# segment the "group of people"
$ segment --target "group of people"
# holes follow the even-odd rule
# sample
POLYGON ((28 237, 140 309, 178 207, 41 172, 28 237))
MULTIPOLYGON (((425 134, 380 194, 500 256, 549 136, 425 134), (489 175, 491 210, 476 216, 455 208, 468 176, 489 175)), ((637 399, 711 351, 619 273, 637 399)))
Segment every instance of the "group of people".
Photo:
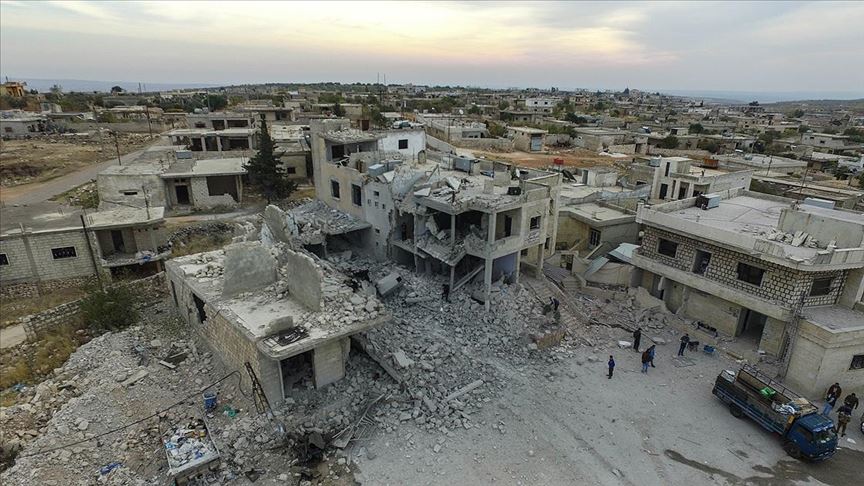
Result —
MULTIPOLYGON (((837 410, 837 425, 834 430, 842 436, 846 436, 846 428, 852 417, 853 410, 857 408, 859 404, 859 400, 854 392, 844 398, 843 404, 837 410)), ((842 389, 838 383, 834 383, 826 392, 826 402, 822 414, 828 417, 842 394, 842 389)))
MULTIPOLYGON (((642 352, 641 358, 642 368, 642 373, 647 373, 649 366, 655 368, 654 361, 656 350, 656 345, 652 345, 642 352)), ((633 343, 633 347, 634 351, 639 352, 639 349, 641 341, 641 328, 637 328, 633 333, 634 342, 633 343)))

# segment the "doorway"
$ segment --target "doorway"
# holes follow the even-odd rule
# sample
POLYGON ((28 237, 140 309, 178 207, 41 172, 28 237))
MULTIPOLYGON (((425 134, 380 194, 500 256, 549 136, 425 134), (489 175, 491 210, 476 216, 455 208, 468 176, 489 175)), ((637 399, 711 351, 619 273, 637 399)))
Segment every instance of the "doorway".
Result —
POLYGON ((120 253, 125 253, 125 246, 122 231, 118 230, 111 230, 111 236, 112 242, 115 252, 120 253))
POLYGON ((190 205, 189 188, 185 184, 181 186, 175 186, 176 196, 178 205, 190 205))
POLYGON ((736 335, 750 340, 754 340, 758 344, 761 339, 764 328, 767 318, 765 315, 745 308, 743 309, 739 318, 738 329, 736 335))
POLYGON ((314 386, 313 375, 313 351, 312 350, 284 359, 280 360, 280 369, 283 382, 283 389, 286 397, 290 395, 290 391, 296 388, 306 389, 314 386))

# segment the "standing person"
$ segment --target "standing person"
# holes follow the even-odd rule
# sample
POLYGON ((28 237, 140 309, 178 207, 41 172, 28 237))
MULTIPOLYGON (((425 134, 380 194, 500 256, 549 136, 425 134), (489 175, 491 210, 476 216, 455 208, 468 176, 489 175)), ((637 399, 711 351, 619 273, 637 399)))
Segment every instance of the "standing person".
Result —
POLYGON ((646 350, 649 354, 650 360, 649 359, 650 365, 653 369, 655 367, 654 362, 654 360, 656 352, 656 345, 652 345, 646 350))
POLYGON ((560 305, 560 301, 556 298, 553 297, 552 300, 553 305, 553 309, 556 313, 558 310, 560 305))
POLYGON ((651 355, 649 351, 649 350, 646 349, 642 354, 641 358, 642 366, 642 373, 647 373, 648 371, 648 367, 650 363, 651 359, 651 355))
POLYGON ((834 383, 828 390, 826 394, 826 401, 825 405, 823 409, 823 415, 828 416, 838 400, 842 393, 842 389, 838 383, 834 383))
POLYGON ((846 396, 844 400, 844 404, 854 411, 857 408, 859 404, 859 400, 856 395, 855 393, 851 393, 851 394, 846 396))
POLYGON ((678 356, 683 356, 685 348, 686 348, 690 341, 689 333, 685 333, 680 339, 680 344, 678 352, 678 356))
POLYGON ((633 349, 637 352, 639 352, 639 348, 641 339, 641 328, 637 328, 633 333, 634 342, 633 343, 633 349))
POLYGON ((613 356, 611 355, 609 356, 608 367, 608 378, 610 379, 612 378, 615 366, 615 362, 613 356))
POLYGON ((846 428, 851 419, 852 409, 847 405, 845 404, 838 408, 838 413, 837 426, 834 431, 841 435, 841 437, 846 435, 846 428))
POLYGON ((450 302, 450 285, 446 283, 444 283, 442 287, 442 295, 445 301, 450 302))

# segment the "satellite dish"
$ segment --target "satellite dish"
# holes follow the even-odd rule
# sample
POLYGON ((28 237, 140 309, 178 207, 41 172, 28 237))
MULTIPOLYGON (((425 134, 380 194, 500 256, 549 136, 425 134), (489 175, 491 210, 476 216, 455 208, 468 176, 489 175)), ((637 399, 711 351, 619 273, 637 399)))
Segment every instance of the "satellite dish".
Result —
POLYGON ((460 115, 464 115, 464 111, 461 109, 459 109, 459 113, 460 115))

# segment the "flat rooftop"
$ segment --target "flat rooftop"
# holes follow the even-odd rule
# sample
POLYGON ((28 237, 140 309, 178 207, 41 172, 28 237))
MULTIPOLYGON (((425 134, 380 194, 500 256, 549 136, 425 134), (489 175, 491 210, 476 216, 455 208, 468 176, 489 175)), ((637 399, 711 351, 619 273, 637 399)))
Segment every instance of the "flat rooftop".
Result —
POLYGON ((80 216, 84 213, 79 209, 65 206, 50 201, 36 204, 16 207, 0 207, 0 235, 12 235, 21 234, 20 225, 23 224, 25 230, 34 232, 45 231, 54 231, 81 228, 80 216))
POLYGON ((87 214, 85 218, 88 228, 93 229, 107 229, 117 227, 123 227, 137 225, 144 225, 155 224, 164 220, 164 207, 151 207, 149 208, 120 208, 96 212, 87 214))
POLYGON ((829 306, 805 307, 801 310, 805 318, 812 323, 829 330, 836 331, 845 331, 857 329, 864 329, 864 314, 842 306, 835 305, 829 306))
POLYGON ((244 166, 250 159, 243 157, 237 157, 233 158, 202 159, 198 160, 179 160, 172 164, 165 172, 161 174, 161 178, 184 177, 200 177, 222 175, 241 175, 247 173, 244 166))
MULTIPOLYGON (((748 235, 753 237, 768 240, 764 237, 778 227, 782 210, 790 207, 789 202, 781 202, 748 196, 737 196, 730 199, 720 201, 719 206, 706 211, 694 205, 681 210, 673 211, 669 213, 683 219, 714 228, 748 235)), ((779 242, 774 242, 783 246, 787 255, 803 258, 810 258, 815 256, 820 248, 797 247, 779 242)))
POLYGON ((607 207, 594 203, 584 203, 573 206, 561 206, 559 209, 560 212, 575 216, 580 219, 588 221, 595 221, 599 223, 610 222, 617 220, 624 220, 628 219, 632 222, 635 222, 635 215, 622 210, 607 207))
POLYGON ((714 157, 721 162, 728 162, 738 164, 763 168, 773 167, 777 168, 788 167, 806 167, 807 162, 794 159, 776 156, 769 156, 761 154, 747 154, 746 156, 742 155, 722 155, 714 157))
POLYGON ((610 192, 614 193, 623 192, 625 188, 618 186, 611 186, 605 187, 597 186, 593 186, 585 184, 573 183, 569 183, 565 182, 561 187, 560 197, 570 199, 582 199, 595 193, 600 192, 610 192))

